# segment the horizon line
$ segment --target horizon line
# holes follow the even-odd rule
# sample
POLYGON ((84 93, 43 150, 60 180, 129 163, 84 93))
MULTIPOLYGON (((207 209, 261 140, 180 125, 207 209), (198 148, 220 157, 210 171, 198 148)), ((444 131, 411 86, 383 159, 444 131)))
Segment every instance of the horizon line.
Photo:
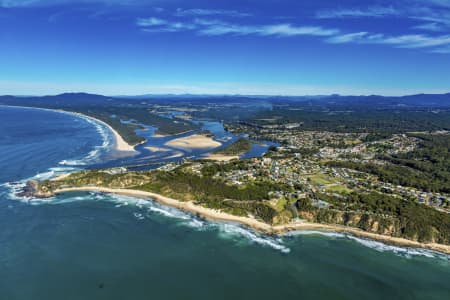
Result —
POLYGON ((67 94, 82 94, 117 98, 130 97, 164 96, 183 96, 206 97, 218 97, 222 96, 231 97, 329 97, 333 96, 348 97, 369 97, 373 96, 386 97, 402 97, 424 95, 446 95, 450 94, 450 91, 446 92, 436 93, 431 93, 423 92, 399 95, 377 94, 342 94, 338 93, 322 94, 299 94, 295 95, 279 94, 249 94, 217 93, 154 93, 132 94, 113 95, 109 94, 95 93, 81 91, 77 92, 70 91, 54 94, 6 94, 0 95, 0 97, 5 97, 9 96, 12 97, 53 97, 59 96, 67 94))

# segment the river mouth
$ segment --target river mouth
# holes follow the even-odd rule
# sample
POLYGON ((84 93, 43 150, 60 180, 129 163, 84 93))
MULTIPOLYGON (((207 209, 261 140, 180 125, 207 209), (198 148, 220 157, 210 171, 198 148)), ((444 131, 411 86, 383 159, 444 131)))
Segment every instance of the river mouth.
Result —
POLYGON ((65 166, 57 164, 64 159, 81 159, 102 143, 102 138, 93 125, 72 117, 51 112, 15 110, 4 114, 0 108, 0 170, 0 282, 0 299, 44 299, 48 300, 71 299, 181 299, 230 299, 268 299, 300 297, 315 299, 329 299, 337 296, 347 299, 406 299, 410 298, 445 299, 450 292, 448 284, 450 266, 448 260, 431 256, 400 253, 388 248, 377 249, 346 237, 327 236, 331 233, 303 233, 276 237, 263 235, 236 224, 210 222, 197 216, 141 199, 98 193, 73 193, 36 201, 19 201, 11 196, 11 189, 20 187, 23 179, 33 178, 40 179, 50 178, 58 174, 76 170, 78 166, 65 166))

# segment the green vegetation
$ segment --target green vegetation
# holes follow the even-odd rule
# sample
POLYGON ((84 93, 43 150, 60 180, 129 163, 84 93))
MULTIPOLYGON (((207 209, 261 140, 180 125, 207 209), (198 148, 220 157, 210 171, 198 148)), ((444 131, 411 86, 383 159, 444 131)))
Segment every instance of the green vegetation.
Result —
POLYGON ((118 132, 128 144, 135 145, 146 140, 135 133, 135 130, 141 128, 140 124, 150 125, 158 128, 158 133, 169 135, 177 134, 199 128, 200 126, 185 120, 165 118, 150 111, 150 106, 148 102, 108 97, 104 96, 80 93, 73 93, 54 96, 38 97, 0 97, 0 104, 62 110, 84 114, 101 120, 108 124, 118 132))
POLYGON ((315 195, 320 199, 326 201, 332 205, 329 209, 317 208, 312 205, 312 201, 308 198, 301 199, 297 201, 296 205, 299 211, 309 213, 310 220, 321 223, 332 223, 355 227, 368 231, 416 240, 420 242, 435 242, 445 244, 450 244, 450 215, 439 212, 432 208, 417 203, 413 201, 375 192, 369 193, 352 193, 344 198, 339 198, 325 194, 321 194, 315 195))
POLYGON ((215 151, 214 153, 218 154, 229 155, 240 155, 245 153, 251 150, 253 143, 247 139, 241 138, 235 142, 228 146, 222 149, 215 151))
POLYGON ((254 182, 239 186, 230 185, 226 184, 220 180, 207 176, 200 176, 185 171, 182 167, 170 172, 156 171, 128 172, 113 175, 100 171, 84 171, 73 174, 69 177, 59 181, 45 181, 40 184, 41 191, 52 191, 61 187, 88 186, 99 186, 111 188, 128 188, 152 192, 177 199, 183 201, 194 201, 210 208, 223 209, 228 212, 235 213, 241 215, 245 212, 250 213, 268 223, 272 223, 272 219, 276 216, 277 211, 264 202, 268 199, 268 193, 281 188, 270 182, 254 182))
POLYGON ((136 134, 134 131, 142 127, 133 123, 122 123, 120 119, 116 117, 112 117, 110 114, 102 112, 95 112, 87 111, 82 113, 83 114, 96 118, 106 123, 116 130, 119 135, 124 139, 124 141, 131 145, 136 145, 142 143, 146 139, 136 134))
POLYGON ((442 111, 437 113, 426 111, 401 111, 390 110, 374 111, 370 110, 340 111, 331 111, 327 109, 315 110, 297 103, 292 109, 279 108, 259 113, 252 117, 249 121, 257 125, 266 125, 267 122, 261 120, 272 119, 277 120, 268 125, 298 122, 302 123, 301 130, 310 130, 340 132, 368 132, 372 134, 366 137, 367 141, 381 139, 393 133, 409 132, 416 131, 430 131, 446 129, 450 129, 450 111, 442 111))
POLYGON ((325 185, 329 184, 334 183, 329 177, 324 174, 320 173, 319 173, 312 175, 308 176, 308 179, 314 183, 315 184, 320 184, 325 185))
POLYGON ((74 111, 88 115, 102 120, 118 131, 125 141, 131 144, 136 144, 145 140, 133 131, 143 127, 138 124, 142 124, 154 126, 158 128, 157 133, 171 135, 193 130, 198 128, 198 126, 192 123, 185 121, 174 120, 167 118, 161 117, 150 112, 147 109, 138 107, 130 107, 110 106, 112 107, 92 108, 86 108, 82 107, 76 108, 74 111))
POLYGON ((407 153, 398 154, 390 156, 382 154, 379 158, 387 162, 385 165, 381 165, 372 163, 366 163, 346 161, 327 162, 327 166, 353 169, 378 176, 381 181, 388 182, 398 185, 414 187, 426 191, 450 193, 450 135, 425 135, 415 135, 420 141, 418 149, 407 153))

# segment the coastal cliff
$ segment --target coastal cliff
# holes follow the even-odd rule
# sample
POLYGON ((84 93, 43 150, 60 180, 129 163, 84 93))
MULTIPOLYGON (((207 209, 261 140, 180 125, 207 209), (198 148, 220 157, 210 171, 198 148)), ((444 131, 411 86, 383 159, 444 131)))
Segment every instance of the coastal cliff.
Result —
MULTIPOLYGON (((165 204, 195 213, 211 219, 224 220, 239 222, 269 234, 286 232, 293 230, 314 229, 340 231, 396 244, 428 248, 443 252, 450 253, 448 233, 445 228, 449 223, 444 223, 440 228, 431 226, 429 230, 418 230, 412 222, 405 216, 396 217, 365 212, 343 211, 327 208, 316 208, 312 206, 305 200, 298 201, 294 204, 299 218, 294 218, 294 213, 288 209, 274 210, 265 200, 249 200, 244 197, 240 199, 220 198, 212 195, 214 190, 209 189, 205 190, 195 187, 196 182, 192 175, 185 181, 181 180, 180 174, 176 175, 169 172, 151 171, 132 172, 113 170, 98 170, 96 171, 84 171, 73 173, 52 180, 40 181, 30 181, 19 195, 29 197, 46 198, 59 193, 73 191, 94 191, 123 194, 131 196, 152 198, 165 204)), ((225 195, 230 195, 237 191, 231 190, 225 195)), ((239 187, 238 192, 246 191, 243 187, 239 187)), ((213 182, 207 182, 207 186, 212 186, 213 182)), ((257 199, 258 194, 252 196, 257 199)))

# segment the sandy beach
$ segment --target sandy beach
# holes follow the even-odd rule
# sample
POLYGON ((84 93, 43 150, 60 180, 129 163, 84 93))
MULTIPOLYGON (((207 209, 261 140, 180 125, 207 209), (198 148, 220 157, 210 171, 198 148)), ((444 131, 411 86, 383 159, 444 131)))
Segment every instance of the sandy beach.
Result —
POLYGON ((231 155, 213 154, 211 153, 204 157, 203 159, 219 161, 229 161, 235 159, 239 159, 239 156, 235 155, 231 155))
POLYGON ((250 217, 243 217, 231 215, 220 211, 203 207, 190 202, 186 202, 180 201, 154 193, 136 190, 124 189, 115 189, 92 186, 85 187, 67 188, 56 190, 55 194, 73 191, 87 191, 111 193, 140 198, 150 198, 164 205, 173 207, 196 214, 210 220, 234 222, 240 223, 261 232, 269 234, 281 234, 292 231, 309 230, 329 231, 336 232, 347 233, 359 237, 378 241, 403 247, 422 248, 440 252, 450 254, 450 246, 441 244, 431 243, 422 243, 406 239, 381 235, 364 231, 354 228, 337 225, 333 225, 305 222, 301 222, 275 226, 270 225, 250 217))
POLYGON ((115 142, 115 150, 123 152, 138 152, 133 148, 135 147, 131 145, 124 141, 124 140, 117 131, 108 124, 105 122, 96 118, 79 113, 74 112, 62 111, 63 112, 79 116, 81 117, 90 119, 96 122, 100 123, 108 128, 113 134, 115 142))
POLYGON ((113 134, 115 142, 115 150, 123 152, 137 152, 132 145, 126 143, 120 134, 108 124, 103 121, 93 117, 84 114, 58 109, 53 109, 34 107, 30 107, 20 106, 21 108, 25 108, 43 110, 51 111, 68 114, 87 119, 89 119, 95 122, 100 123, 108 128, 113 134))
POLYGON ((192 150, 195 149, 210 149, 218 147, 223 144, 217 141, 216 141, 211 137, 199 134, 195 134, 185 137, 177 138, 169 141, 164 145, 176 148, 192 150))

